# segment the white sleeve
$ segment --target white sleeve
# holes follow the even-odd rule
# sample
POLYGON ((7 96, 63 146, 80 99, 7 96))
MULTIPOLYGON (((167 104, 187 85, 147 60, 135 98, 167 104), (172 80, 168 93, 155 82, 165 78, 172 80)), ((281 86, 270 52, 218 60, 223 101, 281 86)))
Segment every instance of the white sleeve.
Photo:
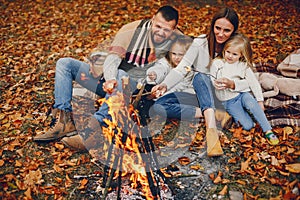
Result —
POLYGON ((121 63, 122 59, 121 57, 116 54, 111 54, 109 55, 108 55, 104 62, 103 68, 104 74, 104 76, 105 80, 109 80, 116 79, 118 71, 118 68, 121 63))
MULTIPOLYGON (((161 83, 170 71, 171 69, 171 67, 168 62, 165 58, 163 58, 159 60, 153 66, 148 69, 146 73, 147 75, 151 72, 155 72, 157 77, 156 76, 155 84, 157 84, 161 83)), ((152 81, 147 77, 146 79, 147 83, 152 83, 152 81)))
POLYGON ((264 100, 262 91, 261 86, 254 73, 251 68, 247 68, 246 71, 246 75, 245 77, 248 82, 249 85, 251 90, 257 101, 262 101, 264 100))
POLYGON ((217 58, 215 59, 214 59, 210 67, 210 72, 208 73, 212 76, 210 76, 212 82, 214 82, 216 79, 218 71, 218 69, 222 67, 223 65, 223 63, 221 59, 217 58))
POLYGON ((208 72, 202 69, 208 67, 210 57, 209 57, 207 45, 207 39, 203 37, 199 37, 201 38, 195 38, 181 61, 176 68, 172 69, 167 76, 163 82, 165 84, 166 84, 168 89, 171 88, 183 79, 189 71, 187 68, 188 67, 194 66, 197 70, 206 72, 208 72))

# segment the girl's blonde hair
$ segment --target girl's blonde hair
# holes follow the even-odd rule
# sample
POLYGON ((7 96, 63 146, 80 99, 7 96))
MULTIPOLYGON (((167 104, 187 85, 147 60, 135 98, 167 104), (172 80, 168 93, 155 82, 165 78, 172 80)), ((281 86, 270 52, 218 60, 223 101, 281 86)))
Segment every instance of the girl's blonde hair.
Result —
POLYGON ((228 47, 233 46, 238 47, 242 55, 239 61, 246 62, 248 66, 252 68, 253 67, 252 54, 253 54, 249 38, 242 34, 237 34, 233 36, 225 43, 225 45, 222 54, 223 58, 225 53, 225 52, 228 47))
MULTIPOLYGON (((176 44, 181 45, 184 50, 184 52, 186 52, 190 46, 193 41, 193 38, 189 36, 185 35, 178 35, 180 36, 176 36, 178 37, 173 41, 172 46, 176 44)), ((166 53, 166 58, 170 64, 171 62, 170 53, 169 51, 167 55, 166 53)), ((171 46, 170 50, 172 48, 171 46)))

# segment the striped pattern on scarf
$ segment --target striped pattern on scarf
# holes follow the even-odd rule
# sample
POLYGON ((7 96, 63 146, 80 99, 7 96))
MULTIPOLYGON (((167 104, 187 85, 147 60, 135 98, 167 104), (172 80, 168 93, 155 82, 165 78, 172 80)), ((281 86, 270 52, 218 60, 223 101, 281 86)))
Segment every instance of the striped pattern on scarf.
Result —
POLYGON ((114 53, 120 55, 126 62, 134 65, 140 67, 142 67, 147 64, 155 61, 156 59, 155 51, 151 36, 151 31, 152 21, 148 19, 149 20, 139 20, 125 25, 120 29, 115 37, 113 42, 109 48, 110 53, 114 53))

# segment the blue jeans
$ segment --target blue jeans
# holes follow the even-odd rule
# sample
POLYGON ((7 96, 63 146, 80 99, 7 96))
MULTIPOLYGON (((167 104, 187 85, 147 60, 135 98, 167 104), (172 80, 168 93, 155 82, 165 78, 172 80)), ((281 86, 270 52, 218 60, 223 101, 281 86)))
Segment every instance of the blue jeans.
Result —
POLYGON ((195 120, 196 107, 199 107, 199 104, 196 95, 184 92, 174 92, 165 95, 161 97, 156 101, 152 107, 152 108, 156 115, 159 115, 160 117, 173 119, 185 120, 190 121, 195 120))
POLYGON ((193 85, 196 95, 183 92, 176 92, 168 94, 158 99, 153 106, 154 112, 159 115, 166 118, 173 118, 177 119, 190 121, 195 119, 196 107, 200 107, 202 113, 209 108, 215 109, 214 102, 214 95, 212 91, 212 87, 210 78, 206 75, 202 73, 197 73, 193 80, 193 85))
POLYGON ((211 81, 210 77, 208 75, 201 73, 197 73, 194 77, 193 82, 193 86, 196 93, 197 98, 199 102, 200 107, 202 112, 203 113, 206 109, 211 108, 215 109, 215 105, 214 98, 211 81))
POLYGON ((254 122, 251 117, 249 113, 251 113, 256 121, 259 123, 263 131, 265 132, 272 129, 270 124, 268 121, 264 112, 261 108, 256 100, 250 93, 246 92, 242 93, 241 93, 236 97, 232 99, 223 102, 223 104, 226 110, 234 119, 236 123, 240 123, 245 130, 249 130, 254 127, 254 122))
POLYGON ((103 91, 102 86, 104 82, 103 78, 99 80, 95 78, 89 74, 89 66, 87 63, 71 58, 61 58, 56 62, 55 85, 55 89, 54 93, 55 97, 55 102, 52 108, 57 108, 68 112, 72 111, 71 101, 72 99, 73 85, 73 81, 75 81, 84 87, 95 93, 101 97, 105 97, 105 92, 103 91))

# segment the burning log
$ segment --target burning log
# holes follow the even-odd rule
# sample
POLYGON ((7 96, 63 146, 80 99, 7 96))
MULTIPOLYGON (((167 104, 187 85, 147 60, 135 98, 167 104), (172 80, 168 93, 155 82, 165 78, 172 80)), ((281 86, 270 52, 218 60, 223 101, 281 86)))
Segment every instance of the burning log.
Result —
POLYGON ((161 199, 160 194, 161 179, 164 183, 168 181, 160 169, 157 157, 156 158, 155 147, 148 129, 140 125, 140 121, 138 113, 135 109, 133 104, 130 103, 131 93, 129 82, 129 78, 122 78, 123 93, 118 93, 110 98, 109 107, 109 112, 112 120, 105 120, 107 127, 103 127, 102 130, 110 142, 106 158, 102 186, 104 189, 103 199, 105 199, 112 184, 113 178, 117 179, 117 199, 121 198, 121 191, 122 177, 129 174, 127 171, 131 171, 130 180, 133 181, 132 186, 138 187, 138 185, 142 186, 143 193, 147 199, 161 199))

